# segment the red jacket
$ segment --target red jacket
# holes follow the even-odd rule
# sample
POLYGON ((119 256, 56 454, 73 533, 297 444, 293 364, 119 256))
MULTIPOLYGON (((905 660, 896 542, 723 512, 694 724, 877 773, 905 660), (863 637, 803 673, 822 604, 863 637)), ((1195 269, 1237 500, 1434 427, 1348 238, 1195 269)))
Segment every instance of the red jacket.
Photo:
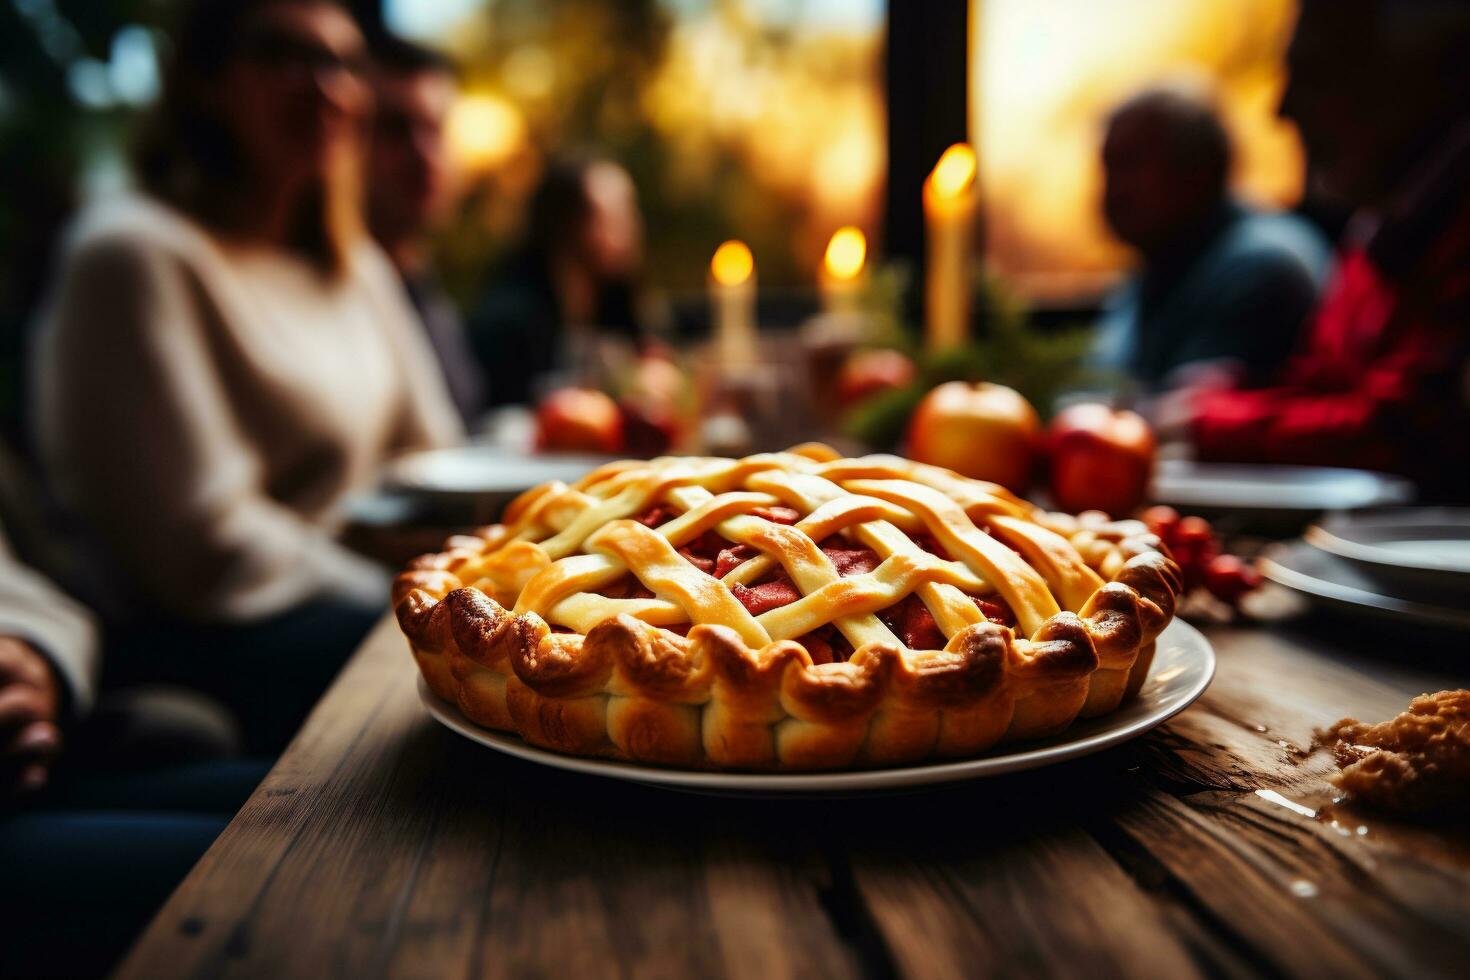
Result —
POLYGON ((1304 345, 1273 388, 1211 392, 1197 402, 1193 436, 1199 458, 1206 460, 1348 466, 1402 473, 1419 484, 1424 497, 1470 501, 1470 200, 1465 179, 1470 153, 1463 153, 1449 172, 1460 177, 1450 181, 1441 165, 1433 187, 1413 196, 1414 205, 1385 220, 1366 247, 1348 248, 1312 322, 1304 345))

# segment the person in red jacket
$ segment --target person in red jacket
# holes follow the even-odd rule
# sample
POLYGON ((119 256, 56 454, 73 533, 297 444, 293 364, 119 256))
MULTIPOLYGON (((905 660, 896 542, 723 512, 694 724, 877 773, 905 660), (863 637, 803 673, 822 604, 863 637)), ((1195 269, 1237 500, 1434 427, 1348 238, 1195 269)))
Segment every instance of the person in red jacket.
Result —
POLYGON ((1350 466, 1396 472, 1414 479, 1427 499, 1470 500, 1470 98, 1470 0, 1305 0, 1288 56, 1290 77, 1280 111, 1299 126, 1311 176, 1326 193, 1358 209, 1340 249, 1338 270, 1311 322, 1304 344, 1273 387, 1251 390, 1199 386, 1175 400, 1198 459, 1350 466))

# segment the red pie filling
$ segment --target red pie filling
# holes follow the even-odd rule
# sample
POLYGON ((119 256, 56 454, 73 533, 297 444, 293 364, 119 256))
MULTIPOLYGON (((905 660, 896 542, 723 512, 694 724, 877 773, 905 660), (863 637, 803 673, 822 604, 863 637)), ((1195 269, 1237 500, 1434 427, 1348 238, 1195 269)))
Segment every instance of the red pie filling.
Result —
MULTIPOLYGON (((947 641, 928 608, 916 594, 910 594, 896 605, 878 613, 879 618, 911 649, 941 649, 947 641)), ((769 579, 750 586, 736 584, 731 587, 732 594, 755 616, 794 602, 803 597, 782 569, 769 579)), ((796 639, 807 648, 815 664, 846 660, 853 653, 851 645, 835 626, 829 624, 796 639)), ((842 576, 865 574, 874 570, 881 561, 872 549, 825 546, 821 548, 842 576)), ((1014 626, 1014 615, 998 596, 987 599, 971 597, 986 618, 1001 625, 1014 626)))
POLYGON ((665 505, 657 505, 642 514, 632 518, 636 522, 651 528, 655 528, 679 516, 679 512, 665 505))
MULTIPOLYGON (((941 649, 946 641, 932 614, 915 593, 909 595, 896 605, 878 613, 879 618, 911 649, 941 649)), ((680 555, 707 574, 722 577, 760 552, 751 546, 735 544, 710 530, 678 549, 680 555)), ((730 591, 754 617, 797 601, 803 596, 778 565, 770 576, 754 585, 733 584, 730 591)), ((815 664, 845 661, 853 652, 851 645, 836 627, 830 624, 796 638, 808 651, 815 664)), ((881 563, 876 553, 867 547, 847 547, 835 537, 820 548, 843 577, 869 573, 881 563)), ((971 597, 986 619, 1004 626, 1015 626, 1014 614, 998 595, 989 598, 971 597)), ((608 598, 652 598, 654 594, 630 573, 603 591, 608 598)), ((753 509, 752 514, 777 523, 793 525, 801 516, 794 509, 779 506, 753 509)), ((679 515, 670 508, 660 505, 634 519, 655 528, 679 515)), ((921 534, 913 537, 921 548, 947 561, 950 557, 931 535, 921 534)), ((687 634, 689 625, 665 627, 681 635, 687 634)))

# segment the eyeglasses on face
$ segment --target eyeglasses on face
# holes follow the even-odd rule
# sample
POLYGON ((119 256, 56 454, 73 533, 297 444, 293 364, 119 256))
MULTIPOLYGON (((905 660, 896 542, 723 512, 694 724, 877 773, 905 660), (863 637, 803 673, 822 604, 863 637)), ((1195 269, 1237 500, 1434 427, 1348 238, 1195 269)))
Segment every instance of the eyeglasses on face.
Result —
POLYGON ((292 76, 307 76, 319 73, 341 73, 360 78, 365 75, 367 68, 366 58, 360 51, 341 52, 319 42, 284 32, 267 30, 256 32, 243 39, 238 51, 239 57, 269 70, 292 76))

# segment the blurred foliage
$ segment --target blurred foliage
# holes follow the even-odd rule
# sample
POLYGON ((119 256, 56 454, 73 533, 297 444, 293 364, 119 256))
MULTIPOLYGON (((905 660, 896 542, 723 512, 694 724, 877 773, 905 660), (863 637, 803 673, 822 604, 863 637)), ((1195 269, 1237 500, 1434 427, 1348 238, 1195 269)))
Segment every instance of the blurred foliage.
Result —
POLYGON ((443 40, 463 69, 464 89, 511 93, 529 128, 529 143, 515 156, 491 170, 471 176, 459 206, 437 242, 436 257, 447 289, 464 307, 473 303, 488 268, 511 248, 521 232, 524 204, 537 181, 542 159, 551 153, 596 151, 625 164, 641 189, 658 178, 656 155, 639 148, 647 138, 638 110, 638 95, 660 58, 669 26, 656 0, 626 0, 617 4, 597 0, 502 0, 483 9, 463 31, 443 40), (517 51, 540 51, 548 61, 549 85, 543 90, 527 91, 525 79, 518 76, 517 51))
POLYGON ((0 432, 15 443, 23 441, 21 371, 24 362, 27 329, 43 290, 60 231, 77 204, 81 182, 97 161, 116 157, 133 110, 121 106, 93 107, 79 102, 68 80, 77 66, 104 64, 119 30, 129 25, 157 26, 167 7, 151 0, 0 0, 0 432))
POLYGON ((859 297, 859 306, 867 321, 867 338, 869 346, 888 347, 908 351, 911 345, 905 321, 905 311, 908 307, 913 271, 910 265, 901 261, 892 261, 869 269, 866 283, 859 297))
MULTIPOLYGON (((463 67, 465 91, 490 93, 514 106, 527 128, 523 151, 476 176, 437 252, 446 284, 461 302, 470 302, 486 267, 504 255, 520 234, 524 205, 547 157, 596 151, 625 165, 639 189, 648 235, 648 276, 655 287, 702 289, 710 256, 721 241, 738 236, 755 252, 763 286, 809 286, 826 237, 840 223, 870 223, 877 210, 876 193, 843 211, 840 222, 824 215, 809 187, 817 160, 779 153, 779 134, 763 132, 765 115, 779 110, 768 91, 741 91, 742 105, 698 101, 692 120, 679 115, 691 107, 670 108, 670 90, 701 101, 707 93, 678 90, 679 74, 702 52, 775 91, 801 92, 820 116, 822 91, 853 101, 856 91, 882 103, 879 38, 821 33, 763 21, 753 5, 733 0, 697 8, 654 0, 495 0, 443 41, 463 67), (785 171, 764 165, 778 155, 785 171)), ((807 120, 809 129, 829 124, 819 117, 807 120)))
MULTIPOLYGON (((934 354, 922 350, 922 340, 895 345, 913 357, 919 369, 916 382, 908 387, 878 394, 855 407, 845 422, 846 433, 877 449, 895 450, 902 441, 909 419, 924 396, 936 385, 953 380, 986 381, 1011 387, 1022 394, 1044 419, 1048 418, 1059 395, 1091 381, 1083 362, 1092 338, 1092 327, 1083 325, 1040 331, 1029 324, 1026 303, 998 277, 986 271, 976 277, 970 344, 934 354)), ((919 331, 911 331, 906 336, 919 337, 919 331)))
MULTIPOLYGON (((729 0, 693 5, 662 0, 488 0, 444 37, 427 39, 448 49, 461 66, 466 91, 490 93, 513 108, 524 131, 519 154, 475 174, 437 250, 446 283, 456 298, 470 303, 492 265, 519 239, 524 205, 546 159, 559 153, 600 152, 626 165, 640 190, 648 230, 648 274, 655 287, 701 289, 709 256, 720 241, 738 236, 752 245, 765 286, 808 285, 826 235, 839 223, 871 224, 878 201, 873 193, 836 205, 813 200, 822 158, 807 151, 813 138, 835 151, 846 145, 827 136, 881 131, 881 31, 803 22, 799 2, 775 18, 748 0, 729 0)), ((41 203, 64 215, 99 160, 115 174, 133 109, 118 102, 102 107, 80 101, 71 84, 78 68, 102 76, 121 29, 137 24, 158 32, 171 18, 178 0, 0 0, 0 172, 7 180, 0 198, 0 273, 12 268, 18 250, 36 251, 17 229, 44 227, 41 203)), ((373 0, 348 3, 359 10, 373 0)))

